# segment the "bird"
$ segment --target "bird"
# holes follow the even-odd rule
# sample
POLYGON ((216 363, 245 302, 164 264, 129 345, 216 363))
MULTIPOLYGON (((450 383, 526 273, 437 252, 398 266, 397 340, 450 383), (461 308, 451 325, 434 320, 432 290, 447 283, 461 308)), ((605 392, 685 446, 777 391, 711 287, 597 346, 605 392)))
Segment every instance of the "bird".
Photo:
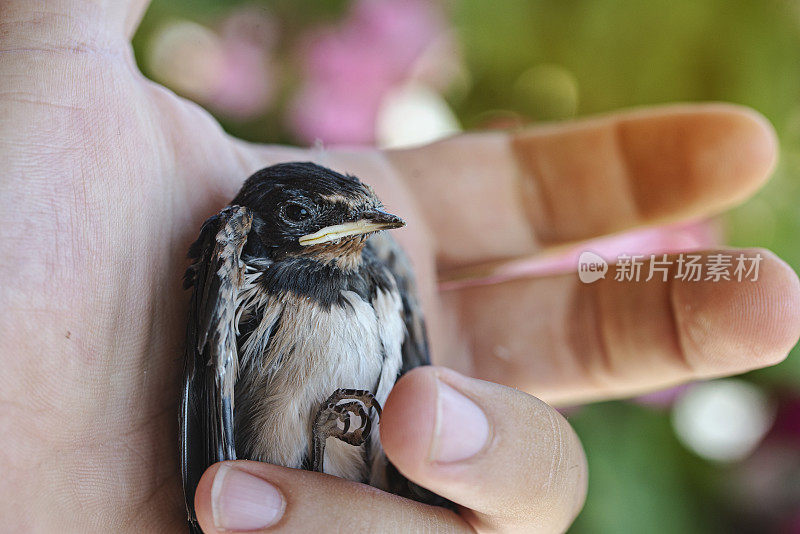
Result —
POLYGON ((247 459, 322 472, 364 483, 425 503, 446 505, 445 500, 404 478, 385 456, 373 424, 397 379, 410 369, 430 363, 425 324, 409 259, 387 231, 405 226, 403 219, 386 211, 373 189, 353 175, 340 173, 310 162, 289 162, 261 169, 248 178, 230 204, 204 222, 198 238, 189 248, 190 265, 184 275, 184 288, 191 290, 185 352, 185 368, 180 417, 181 471, 190 532, 200 532, 193 504, 195 491, 203 472, 214 463, 226 460, 247 459))

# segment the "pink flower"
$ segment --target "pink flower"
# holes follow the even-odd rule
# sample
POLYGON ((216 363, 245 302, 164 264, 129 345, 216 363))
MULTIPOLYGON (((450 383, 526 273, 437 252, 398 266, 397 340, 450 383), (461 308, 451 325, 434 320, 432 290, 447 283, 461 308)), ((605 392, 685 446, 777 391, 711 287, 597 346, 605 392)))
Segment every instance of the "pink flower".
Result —
POLYGON ((273 65, 264 50, 246 41, 235 38, 226 38, 221 43, 223 59, 217 78, 215 89, 209 96, 208 103, 215 110, 229 116, 240 119, 245 119, 259 115, 268 109, 274 100, 276 78, 273 65))
POLYGON ((209 106, 222 113, 238 119, 246 119, 260 114, 267 110, 274 100, 277 83, 276 67, 270 55, 270 50, 277 38, 277 26, 265 11, 257 8, 243 8, 233 12, 220 24, 220 47, 223 60, 219 70, 214 88, 208 99, 209 106))
POLYGON ((298 95, 292 105, 291 118, 295 132, 306 141, 313 142, 318 139, 330 144, 355 144, 366 145, 372 143, 374 138, 374 126, 380 94, 356 87, 349 92, 343 88, 337 87, 326 88, 323 84, 309 84, 298 95))
POLYGON ((439 12, 433 9, 431 2, 415 0, 402 0, 384 1, 362 0, 356 4, 350 29, 360 35, 361 42, 370 47, 390 66, 392 71, 402 75, 443 30, 444 25, 439 12))
POLYGON ((178 21, 167 24, 153 36, 147 63, 155 78, 182 95, 207 106, 218 113, 240 119, 250 118, 266 111, 273 102, 276 89, 276 70, 269 51, 276 38, 276 26, 265 12, 248 8, 235 11, 221 23, 218 31, 190 21, 178 21))
POLYGON ((306 80, 291 106, 289 120, 292 127, 299 137, 308 142, 320 141, 336 144, 372 144, 375 138, 375 121, 381 101, 385 94, 409 76, 414 63, 444 29, 442 17, 431 3, 418 0, 360 0, 355 2, 345 21, 338 28, 327 28, 308 35, 302 47, 306 80))

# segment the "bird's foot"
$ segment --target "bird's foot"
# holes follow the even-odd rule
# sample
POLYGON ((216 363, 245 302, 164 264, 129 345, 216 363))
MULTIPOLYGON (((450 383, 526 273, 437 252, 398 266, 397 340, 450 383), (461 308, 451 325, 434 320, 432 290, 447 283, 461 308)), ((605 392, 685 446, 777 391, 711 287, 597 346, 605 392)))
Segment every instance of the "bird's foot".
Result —
POLYGON ((365 443, 369 437, 372 424, 367 410, 374 408, 380 417, 382 409, 370 391, 350 389, 338 389, 321 405, 313 424, 313 471, 323 472, 323 467, 325 443, 328 437, 334 437, 351 445, 359 446, 365 443), (359 425, 351 429, 351 419, 353 415, 359 418, 359 425))

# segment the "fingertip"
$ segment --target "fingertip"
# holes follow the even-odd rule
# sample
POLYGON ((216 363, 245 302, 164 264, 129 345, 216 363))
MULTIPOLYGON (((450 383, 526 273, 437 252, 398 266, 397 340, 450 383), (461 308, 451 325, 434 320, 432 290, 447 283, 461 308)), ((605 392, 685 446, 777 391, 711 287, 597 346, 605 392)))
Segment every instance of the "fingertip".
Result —
POLYGON ((751 108, 740 106, 734 106, 746 117, 751 121, 752 136, 760 149, 759 154, 760 167, 755 170, 766 178, 774 171, 777 164, 779 156, 779 142, 776 130, 772 124, 765 116, 751 108))
POLYGON ((212 501, 211 496, 214 479, 222 463, 216 463, 209 467, 203 474, 195 491, 194 502, 195 515, 199 524, 203 527, 203 532, 214 532, 213 527, 213 520, 212 501))
POLYGON ((777 160, 777 138, 771 125, 762 115, 746 107, 720 103, 714 104, 672 106, 662 110, 656 109, 621 120, 618 127, 621 147, 625 155, 628 168, 636 178, 631 184, 637 207, 644 220, 652 221, 705 215, 718 212, 741 202, 750 196, 768 180, 777 160))
POLYGON ((215 476, 222 463, 216 463, 209 467, 203 474, 195 491, 194 504, 196 515, 199 521, 201 516, 211 518, 211 490, 215 476))
POLYGON ((709 187, 717 194, 730 192, 730 202, 737 202, 748 198, 768 180, 775 166, 777 159, 777 136, 770 122, 761 114, 750 108, 728 104, 718 104, 710 107, 705 127, 696 131, 698 141, 694 155, 697 175, 707 175, 709 187))
POLYGON ((760 357, 759 366, 773 365, 783 361, 800 337, 800 281, 791 267, 771 251, 764 249, 752 249, 747 252, 752 255, 759 255, 763 258, 758 281, 745 285, 744 293, 739 300, 742 306, 750 308, 747 317, 751 319, 741 336, 752 336, 763 350, 755 352, 756 357, 760 357))
POLYGON ((428 457, 431 437, 434 432, 437 389, 436 368, 428 366, 413 369, 401 377, 394 386, 385 404, 380 424, 381 443, 389 459, 400 469, 410 468, 422 462, 428 457))
POLYGON ((672 296, 679 338, 688 361, 697 371, 713 375, 742 372, 779 363, 784 359, 800 337, 800 282, 792 269, 772 252, 762 249, 740 251, 748 258, 760 258, 757 279, 706 281, 700 283, 678 282, 673 285, 672 296))
POLYGON ((281 489, 272 481, 267 479, 270 469, 268 465, 244 461, 228 461, 212 465, 202 476, 195 494, 195 509, 198 522, 206 533, 219 532, 261 532, 265 529, 269 529, 283 520, 287 502, 281 489))

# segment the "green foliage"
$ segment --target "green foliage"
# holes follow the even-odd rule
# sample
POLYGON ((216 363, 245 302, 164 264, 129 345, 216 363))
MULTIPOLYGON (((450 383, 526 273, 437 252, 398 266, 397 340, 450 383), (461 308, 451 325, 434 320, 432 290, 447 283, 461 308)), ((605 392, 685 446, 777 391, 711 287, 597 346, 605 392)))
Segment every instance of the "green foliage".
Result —
POLYGON ((631 532, 654 534, 726 532, 718 517, 719 509, 714 504, 713 470, 709 466, 689 453, 678 443, 665 412, 628 403, 612 402, 583 407, 569 420, 584 443, 590 467, 588 498, 586 506, 571 530, 576 533, 585 532, 597 534, 631 532))

